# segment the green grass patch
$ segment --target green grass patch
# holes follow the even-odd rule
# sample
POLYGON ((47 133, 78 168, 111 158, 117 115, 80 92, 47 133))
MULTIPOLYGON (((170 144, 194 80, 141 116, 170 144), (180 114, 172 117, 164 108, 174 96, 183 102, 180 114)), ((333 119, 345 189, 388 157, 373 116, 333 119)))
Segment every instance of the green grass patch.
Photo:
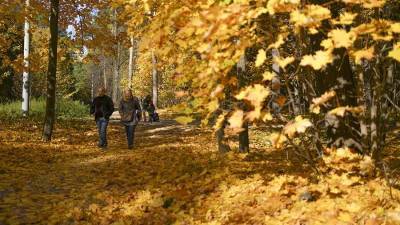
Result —
MULTIPOLYGON (((89 115, 89 106, 83 104, 78 101, 76 101, 65 99, 58 99, 56 103, 56 112, 57 118, 62 119, 76 119, 87 118, 89 115)), ((21 102, 12 102, 10 103, 0 104, 0 119, 17 119, 22 118, 21 102)), ((32 99, 30 107, 29 117, 33 119, 43 119, 45 114, 45 109, 46 103, 45 99, 32 99)))

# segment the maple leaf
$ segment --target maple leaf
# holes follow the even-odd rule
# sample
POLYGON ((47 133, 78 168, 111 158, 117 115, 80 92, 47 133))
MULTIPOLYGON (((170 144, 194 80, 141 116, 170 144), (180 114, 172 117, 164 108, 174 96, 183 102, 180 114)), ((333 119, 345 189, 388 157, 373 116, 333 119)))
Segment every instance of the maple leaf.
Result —
POLYGON ((312 124, 309 119, 306 119, 301 116, 297 116, 294 121, 290 122, 284 127, 283 131, 289 138, 293 138, 296 133, 303 133, 305 132, 307 128, 312 126, 312 124))
POLYGON ((386 2, 386 0, 366 0, 364 1, 363 2, 363 7, 368 8, 368 9, 373 8, 382 7, 386 2))
POLYGON ((257 84, 253 86, 249 86, 243 90, 237 95, 235 97, 236 99, 241 100, 246 100, 250 102, 256 109, 257 110, 261 110, 262 104, 267 96, 269 96, 270 92, 269 88, 267 88, 259 84, 257 84))
POLYGON ((276 75, 274 72, 266 71, 265 73, 264 71, 263 77, 263 81, 270 81, 277 76, 276 75))
POLYGON ((237 110, 232 114, 228 120, 229 124, 230 124, 230 128, 235 128, 233 129, 241 128, 243 124, 244 114, 245 113, 241 110, 237 110))
POLYGON ((329 39, 325 39, 321 42, 321 46, 324 47, 325 50, 332 50, 334 47, 332 39, 328 38, 329 39))
POLYGON ((357 13, 344 12, 344 13, 340 15, 340 17, 339 21, 333 21, 334 24, 351 25, 352 24, 354 20, 357 15, 357 13))
POLYGON ((281 68, 285 69, 286 66, 294 61, 296 59, 292 56, 284 58, 278 57, 274 57, 274 62, 278 64, 281 68))
POLYGON ((400 33, 400 23, 395 23, 391 24, 391 32, 396 33, 400 33))
POLYGON ((266 112, 263 116, 262 119, 264 122, 269 121, 271 121, 273 118, 270 112, 266 112))
POLYGON ((216 130, 217 130, 223 126, 225 119, 225 118, 227 114, 225 111, 223 114, 219 115, 213 128, 216 130))
POLYGON ((360 113, 364 111, 364 108, 362 106, 356 107, 342 106, 331 110, 327 113, 330 115, 334 115, 337 116, 342 117, 344 116, 346 112, 350 112, 356 114, 360 113))
POLYGON ((382 7, 386 2, 386 0, 342 0, 343 2, 353 4, 363 4, 361 5, 365 8, 372 9, 370 8, 382 7))
POLYGON ((393 48, 394 49, 389 52, 388 56, 400 62, 400 42, 396 42, 398 43, 394 44, 393 48))
POLYGON ((319 106, 326 103, 327 102, 335 96, 336 96, 336 92, 332 90, 333 91, 328 91, 326 92, 321 96, 312 100, 313 104, 311 104, 310 109, 311 112, 317 114, 321 113, 320 112, 320 108, 319 106))
POLYGON ((321 22, 322 21, 331 17, 331 13, 329 9, 319 5, 306 5, 304 9, 300 10, 300 9, 295 10, 290 13, 290 21, 295 24, 296 27, 305 27, 314 28, 315 31, 311 30, 311 34, 316 32, 315 28, 320 26, 321 22))
POLYGON ((346 48, 351 47, 356 38, 355 33, 351 32, 346 32, 345 30, 341 29, 336 29, 334 30, 333 30, 328 33, 328 38, 329 36, 332 40, 335 47, 335 48, 339 48, 343 47, 346 48))
POLYGON ((284 35, 280 34, 279 33, 277 41, 274 43, 269 45, 267 49, 269 50, 270 49, 274 49, 272 48, 278 49, 284 42, 285 44, 285 40, 284 40, 286 37, 284 35))
POLYGON ((255 64, 256 67, 262 66, 261 65, 265 62, 266 58, 266 52, 262 49, 261 48, 258 52, 255 64))
POLYGON ((352 55, 355 59, 356 64, 361 64, 362 60, 362 59, 371 60, 373 57, 374 59, 374 46, 373 46, 369 48, 364 50, 359 50, 352 53, 352 55))
POLYGON ((278 133, 272 133, 269 137, 270 142, 271 142, 273 147, 279 149, 280 149, 287 140, 287 139, 284 134, 278 133))
POLYGON ((300 4, 300 0, 269 0, 267 4, 267 10, 269 14, 273 15, 276 13, 289 12, 294 9, 300 4))
POLYGON ((333 62, 334 59, 331 51, 326 51, 318 50, 315 55, 304 55, 302 59, 300 65, 305 66, 310 66, 316 70, 319 70, 323 68, 328 64, 333 62))

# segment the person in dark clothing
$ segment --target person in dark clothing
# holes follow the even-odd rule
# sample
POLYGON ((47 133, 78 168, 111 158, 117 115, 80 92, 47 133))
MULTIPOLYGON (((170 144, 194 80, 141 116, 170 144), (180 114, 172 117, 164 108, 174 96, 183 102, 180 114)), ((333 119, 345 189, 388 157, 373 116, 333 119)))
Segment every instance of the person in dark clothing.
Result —
POLYGON ((119 104, 119 112, 121 117, 121 121, 125 128, 128 145, 128 149, 132 149, 134 146, 134 139, 135 129, 139 121, 140 121, 141 109, 139 101, 136 97, 133 96, 131 90, 128 89, 124 91, 123 97, 119 104))
POLYGON ((143 103, 144 110, 148 113, 149 121, 150 122, 154 122, 154 117, 155 107, 152 101, 152 99, 150 95, 147 95, 144 100, 143 103))
POLYGON ((93 99, 90 110, 90 114, 94 116, 98 130, 99 136, 99 140, 98 147, 103 148, 103 149, 107 148, 107 128, 110 116, 111 116, 114 111, 114 105, 112 100, 110 97, 106 95, 106 89, 102 87, 98 89, 98 95, 97 97, 93 99))

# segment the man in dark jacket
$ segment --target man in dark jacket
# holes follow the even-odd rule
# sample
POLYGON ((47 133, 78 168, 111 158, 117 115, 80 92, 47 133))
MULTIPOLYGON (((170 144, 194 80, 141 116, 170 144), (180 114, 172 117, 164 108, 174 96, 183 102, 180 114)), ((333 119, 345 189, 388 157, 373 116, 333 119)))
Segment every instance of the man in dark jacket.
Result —
POLYGON ((108 96, 106 94, 106 88, 102 87, 98 89, 98 95, 93 101, 91 105, 90 114, 94 115, 98 130, 99 134, 99 142, 98 146, 103 149, 107 148, 107 128, 110 116, 111 116, 114 111, 114 105, 112 99, 108 96))

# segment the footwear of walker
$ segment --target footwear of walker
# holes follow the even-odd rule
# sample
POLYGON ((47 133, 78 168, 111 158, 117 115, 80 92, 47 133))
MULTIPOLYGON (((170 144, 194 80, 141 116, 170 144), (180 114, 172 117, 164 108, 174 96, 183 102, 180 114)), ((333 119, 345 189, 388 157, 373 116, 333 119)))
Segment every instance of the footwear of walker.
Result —
POLYGON ((135 147, 132 145, 131 145, 127 147, 129 148, 127 149, 131 150, 135 147))
POLYGON ((107 145, 98 145, 98 147, 102 150, 107 150, 107 145))

